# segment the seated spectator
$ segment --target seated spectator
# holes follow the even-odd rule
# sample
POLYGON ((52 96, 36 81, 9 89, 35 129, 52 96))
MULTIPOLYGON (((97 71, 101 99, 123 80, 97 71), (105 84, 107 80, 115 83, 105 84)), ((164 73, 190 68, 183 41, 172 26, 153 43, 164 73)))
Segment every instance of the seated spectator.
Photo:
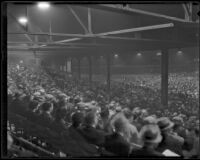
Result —
POLYGON ((182 147, 184 143, 184 139, 181 137, 177 135, 174 135, 172 131, 172 129, 174 125, 174 123, 170 121, 167 117, 163 117, 159 119, 158 118, 158 123, 157 123, 161 131, 162 137, 163 137, 162 141, 159 145, 157 149, 157 151, 163 152, 164 150, 168 149, 180 155, 182 155, 182 147))
POLYGON ((158 145, 161 142, 162 138, 159 127, 157 125, 153 124, 150 124, 143 126, 140 132, 140 137, 143 143, 143 147, 142 148, 137 150, 133 150, 131 154, 130 153, 130 157, 135 157, 133 156, 140 157, 163 157, 165 156, 161 153, 155 150, 155 149, 158 145))
POLYGON ((104 143, 106 133, 103 131, 99 129, 96 129, 98 122, 98 118, 96 114, 94 114, 96 113, 92 111, 88 113, 87 113, 84 120, 84 125, 81 129, 80 132, 83 136, 89 143, 94 144, 98 146, 102 146, 104 143))
POLYGON ((121 116, 115 120, 113 124, 114 126, 114 133, 110 135, 106 136, 105 141, 105 142, 104 146, 106 150, 113 153, 118 156, 128 156, 131 150, 131 146, 129 142, 127 140, 127 134, 128 124, 127 126, 128 121, 124 118, 126 117, 121 116))

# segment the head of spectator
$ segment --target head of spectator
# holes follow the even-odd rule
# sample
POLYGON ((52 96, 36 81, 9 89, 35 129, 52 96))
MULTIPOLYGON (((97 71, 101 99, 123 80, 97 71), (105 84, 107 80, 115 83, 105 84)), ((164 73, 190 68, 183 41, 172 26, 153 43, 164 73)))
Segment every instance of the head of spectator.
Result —
POLYGON ((84 120, 84 122, 86 126, 90 126, 96 128, 96 127, 98 124, 98 117, 96 113, 97 112, 92 111, 88 111, 90 112, 86 113, 84 120))
POLYGON ((39 105, 38 101, 35 100, 31 100, 28 107, 30 111, 34 112, 38 109, 38 105, 39 105))
POLYGON ((144 125, 141 130, 140 133, 140 137, 143 143, 143 146, 152 148, 156 148, 158 145, 162 140, 162 138, 160 130, 158 126, 154 124, 147 124, 149 125, 144 125))
POLYGON ((170 133, 172 131, 174 124, 174 123, 170 121, 167 117, 162 117, 158 119, 157 122, 158 125, 160 129, 163 134, 168 133, 170 133))
POLYGON ((123 110, 124 115, 129 121, 129 123, 132 123, 134 118, 132 113, 130 109, 127 108, 123 110))
POLYGON ((55 116, 55 121, 58 122, 65 122, 65 120, 67 113, 67 109, 65 108, 58 108, 56 111, 54 118, 55 116))
POLYGON ((100 115, 102 119, 108 119, 109 117, 109 110, 105 108, 105 109, 101 111, 100 115))
POLYGON ((41 105, 41 109, 43 113, 51 114, 51 113, 53 110, 53 104, 49 102, 45 102, 41 105))
POLYGON ((84 113, 83 113, 79 111, 72 113, 71 117, 72 125, 75 129, 76 128, 80 127, 84 120, 84 113))
POLYGON ((114 131, 115 132, 121 135, 125 138, 127 136, 128 130, 128 125, 129 123, 127 119, 123 116, 119 116, 113 123, 114 131))
POLYGON ((143 124, 145 125, 150 124, 157 124, 157 119, 153 116, 147 116, 149 117, 145 117, 143 120, 143 124))

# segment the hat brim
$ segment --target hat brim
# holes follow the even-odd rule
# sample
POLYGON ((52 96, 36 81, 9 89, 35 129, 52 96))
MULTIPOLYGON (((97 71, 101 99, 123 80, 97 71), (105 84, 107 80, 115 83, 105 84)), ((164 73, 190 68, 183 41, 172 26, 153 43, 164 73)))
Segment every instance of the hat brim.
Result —
POLYGON ((146 139, 142 141, 145 143, 160 143, 162 140, 162 136, 159 134, 156 139, 150 140, 146 140, 146 139))
POLYGON ((165 131, 172 128, 174 125, 173 121, 172 123, 171 121, 170 124, 166 127, 162 129, 161 130, 161 131, 165 131))

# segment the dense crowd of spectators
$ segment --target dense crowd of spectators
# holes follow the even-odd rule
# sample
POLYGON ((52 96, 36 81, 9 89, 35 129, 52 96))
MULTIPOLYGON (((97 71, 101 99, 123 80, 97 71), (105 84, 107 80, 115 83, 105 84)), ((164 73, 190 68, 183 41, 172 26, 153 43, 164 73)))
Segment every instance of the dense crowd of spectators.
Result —
MULTIPOLYGON (((195 78, 187 78, 188 74, 175 74, 169 75, 169 107, 161 106, 160 97, 161 93, 159 87, 158 79, 151 75, 147 76, 148 80, 141 76, 135 78, 128 82, 124 81, 120 82, 112 82, 110 93, 108 94, 106 85, 99 82, 94 82, 91 87, 86 79, 78 80, 72 77, 67 77, 55 71, 42 68, 39 71, 21 64, 8 64, 8 75, 7 79, 8 85, 8 111, 25 116, 29 116, 33 115, 37 117, 35 122, 47 127, 51 125, 58 126, 56 129, 59 133, 67 129, 74 137, 77 133, 90 144, 103 148, 114 156, 145 156, 162 157, 173 154, 177 156, 189 158, 196 158, 200 156, 199 151, 199 105, 198 100, 199 96, 197 83, 195 78)), ((13 131, 10 128, 7 140, 12 143, 7 147, 10 151, 13 142, 10 135, 13 131)), ((35 155, 31 152, 30 157, 35 155)), ((190 77, 194 76, 194 72, 190 77)), ((64 131, 63 134, 67 133, 64 131)))

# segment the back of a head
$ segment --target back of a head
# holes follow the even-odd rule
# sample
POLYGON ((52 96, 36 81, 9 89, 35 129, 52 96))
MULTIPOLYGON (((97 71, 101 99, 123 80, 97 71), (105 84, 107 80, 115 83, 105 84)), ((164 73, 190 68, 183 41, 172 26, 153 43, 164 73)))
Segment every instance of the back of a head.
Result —
POLYGON ((39 103, 37 103, 39 102, 35 100, 31 100, 29 104, 29 108, 32 112, 33 111, 36 109, 37 109, 39 103))
POLYGON ((84 122, 85 124, 91 126, 95 124, 96 126, 95 121, 97 117, 96 118, 96 113, 93 111, 91 111, 87 113, 85 117, 84 122))
POLYGON ((50 111, 53 106, 53 104, 48 102, 44 102, 41 106, 41 108, 43 112, 47 112, 50 111))
POLYGON ((101 118, 109 118, 109 110, 107 109, 103 109, 105 110, 102 110, 100 114, 101 116, 101 118))
POLYGON ((67 109, 65 108, 58 108, 56 112, 55 117, 56 120, 60 120, 65 118, 67 114, 67 109))
POLYGON ((123 111, 124 115, 127 119, 129 119, 133 117, 133 115, 131 111, 132 110, 127 109, 123 111))
POLYGON ((73 112, 71 116, 72 124, 74 127, 78 127, 79 125, 83 123, 84 118, 84 114, 81 112, 75 112, 74 114, 73 112))
POLYGON ((129 123, 127 119, 123 116, 121 116, 117 118, 114 122, 114 124, 113 122, 115 132, 118 132, 116 133, 121 132, 125 133, 126 132, 128 128, 127 128, 129 123))

